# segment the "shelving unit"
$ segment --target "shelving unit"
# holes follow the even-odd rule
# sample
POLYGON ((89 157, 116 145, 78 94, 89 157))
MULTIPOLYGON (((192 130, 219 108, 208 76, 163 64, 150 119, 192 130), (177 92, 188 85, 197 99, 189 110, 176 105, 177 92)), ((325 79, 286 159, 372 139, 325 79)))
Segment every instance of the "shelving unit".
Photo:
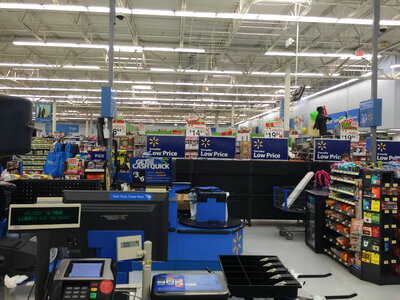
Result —
POLYGON ((398 198, 400 194, 397 181, 394 176, 393 172, 377 170, 366 170, 363 174, 363 199, 362 212, 364 221, 362 243, 362 279, 381 285, 396 284, 400 284, 400 249, 399 245, 400 233, 398 229, 400 225, 400 216, 398 212, 398 198))
MULTIPOLYGON (((351 169, 346 169, 346 165, 338 165, 336 169, 332 169, 331 182, 329 189, 330 193, 326 202, 325 218, 326 228, 325 233, 323 237, 324 241, 324 252, 349 269, 354 275, 354 270, 359 271, 361 264, 359 247, 355 249, 352 244, 355 240, 355 234, 352 227, 352 220, 357 218, 360 213, 360 203, 359 198, 361 185, 360 166, 355 166, 351 169), (339 243, 340 239, 342 243, 339 243)), ((358 241, 361 242, 361 234, 359 234, 358 241)))
POLYGON ((21 156, 23 168, 23 173, 38 172, 42 172, 44 165, 46 161, 47 155, 50 151, 54 140, 51 138, 33 138, 32 143, 31 152, 25 154, 21 156))

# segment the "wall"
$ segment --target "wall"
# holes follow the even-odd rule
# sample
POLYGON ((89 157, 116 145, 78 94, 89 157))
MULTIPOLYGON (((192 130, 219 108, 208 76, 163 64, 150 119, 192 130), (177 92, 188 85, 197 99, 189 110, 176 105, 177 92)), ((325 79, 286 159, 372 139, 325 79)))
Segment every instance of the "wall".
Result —
MULTIPOLYGON (((308 122, 310 112, 314 110, 319 106, 326 106, 328 113, 334 113, 359 108, 360 101, 371 99, 371 80, 365 80, 343 88, 328 93, 324 95, 320 95, 310 99, 299 101, 297 105, 294 106, 292 113, 292 117, 299 115, 303 115, 308 122)), ((400 110, 400 104, 397 103, 396 98, 398 98, 400 94, 400 84, 394 80, 378 80, 378 97, 383 99, 383 109, 382 128, 398 128, 400 125, 400 121, 397 117, 400 110)))
MULTIPOLYGON (((360 101, 371 99, 371 80, 365 80, 357 82, 330 92, 300 101, 291 108, 291 118, 298 116, 302 117, 305 122, 304 127, 308 127, 309 117, 309 113, 314 110, 319 106, 326 106, 328 113, 336 113, 359 108, 360 101)), ((400 80, 378 80, 378 97, 383 99, 383 105, 382 126, 378 128, 400 128, 400 96, 400 80)), ((273 112, 259 118, 245 122, 239 126, 247 126, 253 128, 258 126, 263 129, 266 120, 270 120, 279 116, 279 112, 273 112)))

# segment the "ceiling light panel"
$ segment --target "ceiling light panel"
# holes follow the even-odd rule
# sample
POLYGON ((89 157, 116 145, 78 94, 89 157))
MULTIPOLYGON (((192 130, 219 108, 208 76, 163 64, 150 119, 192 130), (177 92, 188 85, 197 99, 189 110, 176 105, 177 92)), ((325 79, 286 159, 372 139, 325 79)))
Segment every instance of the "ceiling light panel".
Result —
MULTIPOLYGON (((178 17, 205 18, 220 19, 232 19, 255 20, 287 22, 315 23, 322 24, 340 24, 363 25, 367 26, 372 24, 372 19, 338 18, 311 16, 276 15, 274 14, 246 14, 223 12, 218 12, 220 13, 203 11, 202 12, 188 11, 156 10, 158 9, 132 9, 121 7, 117 7, 116 12, 118 13, 151 16, 178 17)), ((44 5, 33 3, 0 3, 0 9, 13 10, 41 10, 52 11, 75 12, 101 13, 106 15, 109 11, 109 7, 104 6, 61 5, 44 5)), ((381 20, 379 24, 387 26, 400 26, 400 20, 381 20)))

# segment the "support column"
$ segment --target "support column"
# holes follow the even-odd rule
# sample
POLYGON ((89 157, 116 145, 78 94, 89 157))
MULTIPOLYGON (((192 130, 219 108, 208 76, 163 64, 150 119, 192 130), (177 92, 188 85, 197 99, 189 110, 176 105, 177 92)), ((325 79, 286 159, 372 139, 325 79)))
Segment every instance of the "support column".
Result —
POLYGON ((235 126, 234 122, 234 118, 235 110, 234 105, 232 105, 231 112, 231 127, 233 128, 235 126))
POLYGON ((216 112, 215 115, 215 128, 218 133, 219 130, 219 112, 216 112))
POLYGON ((56 100, 53 100, 52 117, 52 130, 53 136, 56 131, 57 118, 56 114, 57 116, 57 105, 56 100))
POLYGON ((290 68, 290 64, 291 63, 287 62, 285 68, 285 91, 284 106, 283 108, 284 112, 283 116, 284 120, 284 133, 285 137, 288 137, 289 135, 290 113, 290 94, 291 76, 290 72, 291 72, 290 68))
MULTIPOLYGON (((108 74, 108 83, 113 91, 114 77, 114 31, 116 15, 115 8, 115 0, 109 0, 110 9, 109 16, 109 42, 108 59, 109 63, 108 74)), ((114 171, 112 156, 113 135, 112 124, 112 118, 107 118, 107 125, 109 132, 109 137, 107 140, 107 168, 106 189, 109 190, 111 185, 114 171)))
MULTIPOLYGON (((372 48, 372 67, 371 72, 372 70, 371 83, 371 99, 378 99, 378 43, 380 31, 379 29, 380 25, 380 0, 373 0, 373 25, 372 48)), ((371 162, 376 163, 377 147, 377 127, 372 125, 371 130, 371 156, 370 158, 371 162)))
POLYGON ((89 135, 89 124, 88 113, 86 113, 85 128, 85 137, 88 137, 89 135))
POLYGON ((93 114, 91 110, 90 112, 89 127, 89 136, 92 136, 93 134, 93 114))

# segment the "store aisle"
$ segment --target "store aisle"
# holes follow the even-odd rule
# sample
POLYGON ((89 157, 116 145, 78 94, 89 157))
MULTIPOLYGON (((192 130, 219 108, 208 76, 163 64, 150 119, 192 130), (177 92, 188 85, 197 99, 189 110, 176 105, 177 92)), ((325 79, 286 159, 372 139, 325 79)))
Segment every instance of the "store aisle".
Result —
POLYGON ((363 300, 400 300, 400 286, 380 286, 360 280, 348 272, 346 268, 342 266, 326 255, 322 254, 315 254, 312 250, 308 248, 304 242, 304 234, 296 234, 294 240, 289 241, 279 236, 276 226, 267 221, 259 221, 253 223, 253 227, 246 227, 244 235, 244 254, 251 255, 262 254, 275 255, 279 256, 282 262, 290 269, 294 269, 298 273, 310 274, 331 273, 334 275, 325 279, 307 279, 305 289, 309 293, 315 295, 326 295, 358 293, 358 297, 352 299, 363 300))

